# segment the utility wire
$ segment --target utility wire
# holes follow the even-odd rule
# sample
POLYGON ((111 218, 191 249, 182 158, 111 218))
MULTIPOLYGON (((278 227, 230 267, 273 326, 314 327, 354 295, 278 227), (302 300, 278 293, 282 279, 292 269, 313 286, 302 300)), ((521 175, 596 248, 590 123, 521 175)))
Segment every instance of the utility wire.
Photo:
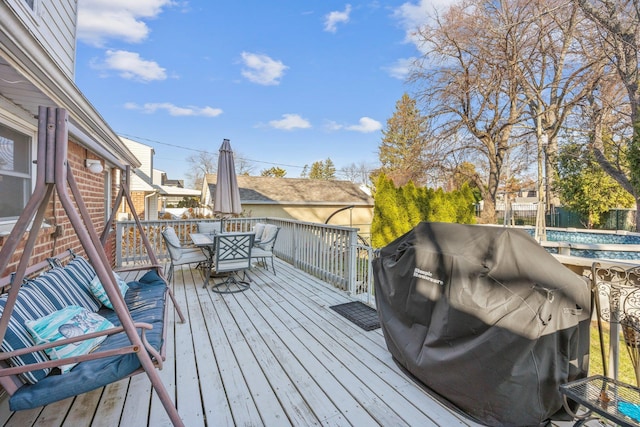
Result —
MULTIPOLYGON (((216 153, 212 153, 207 150, 197 149, 169 143, 159 141, 132 135, 122 133, 118 133, 118 135, 138 141, 138 142, 143 141, 151 142, 151 143, 163 145, 194 152, 202 153, 211 154, 217 157, 219 155, 216 153)), ((280 163, 270 162, 259 160, 250 159, 245 157, 242 157, 244 160, 256 163, 260 163, 270 165, 295 168, 304 169, 304 166, 284 164, 280 163)))

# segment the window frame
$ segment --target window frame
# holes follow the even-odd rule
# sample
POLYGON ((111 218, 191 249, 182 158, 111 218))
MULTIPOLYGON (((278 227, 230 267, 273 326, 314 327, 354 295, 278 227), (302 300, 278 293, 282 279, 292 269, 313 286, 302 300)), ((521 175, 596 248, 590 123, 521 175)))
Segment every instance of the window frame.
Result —
MULTIPOLYGON (((37 155, 37 129, 33 126, 16 118, 7 116, 0 110, 0 125, 9 129, 15 132, 21 133, 29 139, 28 155, 26 173, 11 171, 0 171, 0 176, 6 176, 22 178, 27 180, 28 193, 21 208, 23 210, 34 191, 36 176, 36 167, 35 162, 37 155)), ((20 216, 16 216, 0 217, 0 225, 9 224, 14 224, 20 216)))

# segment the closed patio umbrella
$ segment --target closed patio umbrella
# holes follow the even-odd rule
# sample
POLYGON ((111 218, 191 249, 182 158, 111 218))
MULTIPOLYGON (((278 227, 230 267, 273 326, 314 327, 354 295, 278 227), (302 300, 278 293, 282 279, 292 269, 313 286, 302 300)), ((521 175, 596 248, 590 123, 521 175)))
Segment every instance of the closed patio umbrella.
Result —
POLYGON ((229 139, 224 139, 219 151, 217 178, 214 201, 214 213, 222 215, 238 215, 242 213, 242 209, 234 162, 233 153, 229 139))

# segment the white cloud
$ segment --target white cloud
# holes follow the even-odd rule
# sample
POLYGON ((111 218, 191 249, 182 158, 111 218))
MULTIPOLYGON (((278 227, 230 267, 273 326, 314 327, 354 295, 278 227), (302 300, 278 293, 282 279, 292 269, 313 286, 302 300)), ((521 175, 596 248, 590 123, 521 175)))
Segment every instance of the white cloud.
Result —
POLYGON ((344 128, 345 127, 341 125, 334 121, 327 121, 324 126, 325 129, 329 131, 336 131, 344 128))
POLYGON ((396 62, 390 66, 384 68, 388 73, 391 77, 401 80, 405 80, 409 74, 411 67, 415 63, 416 59, 415 57, 410 57, 396 60, 396 62))
POLYGON ((362 117, 357 125, 352 125, 344 127, 348 130, 360 132, 365 133, 371 133, 382 129, 382 124, 374 119, 367 117, 362 117))
POLYGON ((138 53, 120 50, 107 50, 105 53, 105 60, 101 63, 92 62, 92 67, 101 70, 112 70, 117 72, 122 78, 147 82, 157 80, 165 80, 167 77, 166 70, 158 65, 156 62, 142 59, 138 53))
POLYGON ((274 128, 283 130, 304 129, 312 127, 310 122, 297 114, 283 114, 283 119, 279 120, 275 120, 269 121, 269 125, 274 128))
POLYGON ((253 83, 264 85, 278 85, 283 75, 285 70, 289 68, 280 61, 275 60, 266 55, 246 52, 241 52, 242 60, 245 67, 241 72, 243 76, 253 83))
POLYGON ((137 43, 142 41, 149 35, 149 28, 143 20, 149 20, 158 16, 165 7, 176 5, 175 1, 169 0, 80 0, 78 4, 78 26, 77 31, 78 39, 88 44, 96 46, 103 46, 107 39, 122 40, 131 43, 137 43))
POLYGON ((360 118, 358 124, 354 125, 342 125, 334 121, 328 121, 324 126, 326 130, 331 131, 346 130, 350 131, 354 131, 364 133, 371 133, 382 129, 382 124, 379 122, 371 118, 365 116, 365 117, 360 118))
POLYGON ((189 106, 185 107, 180 107, 173 104, 164 102, 166 103, 146 103, 142 105, 139 105, 135 103, 127 103, 124 105, 126 109, 135 110, 139 110, 145 113, 152 114, 158 111, 163 110, 167 112, 172 116, 193 116, 212 117, 216 117, 222 114, 224 110, 217 108, 213 108, 208 106, 202 107, 189 106))
POLYGON ((325 20, 324 31, 335 33, 337 30, 337 25, 340 23, 346 23, 350 21, 351 5, 347 4, 344 11, 333 11, 325 15, 325 20))

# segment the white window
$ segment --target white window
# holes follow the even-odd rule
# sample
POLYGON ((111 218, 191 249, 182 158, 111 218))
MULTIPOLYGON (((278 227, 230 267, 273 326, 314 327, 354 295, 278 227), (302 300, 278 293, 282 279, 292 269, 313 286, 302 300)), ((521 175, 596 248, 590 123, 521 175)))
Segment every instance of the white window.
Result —
POLYGON ((23 210, 31 193, 31 137, 8 127, 0 123, 0 219, 17 219, 23 210))

